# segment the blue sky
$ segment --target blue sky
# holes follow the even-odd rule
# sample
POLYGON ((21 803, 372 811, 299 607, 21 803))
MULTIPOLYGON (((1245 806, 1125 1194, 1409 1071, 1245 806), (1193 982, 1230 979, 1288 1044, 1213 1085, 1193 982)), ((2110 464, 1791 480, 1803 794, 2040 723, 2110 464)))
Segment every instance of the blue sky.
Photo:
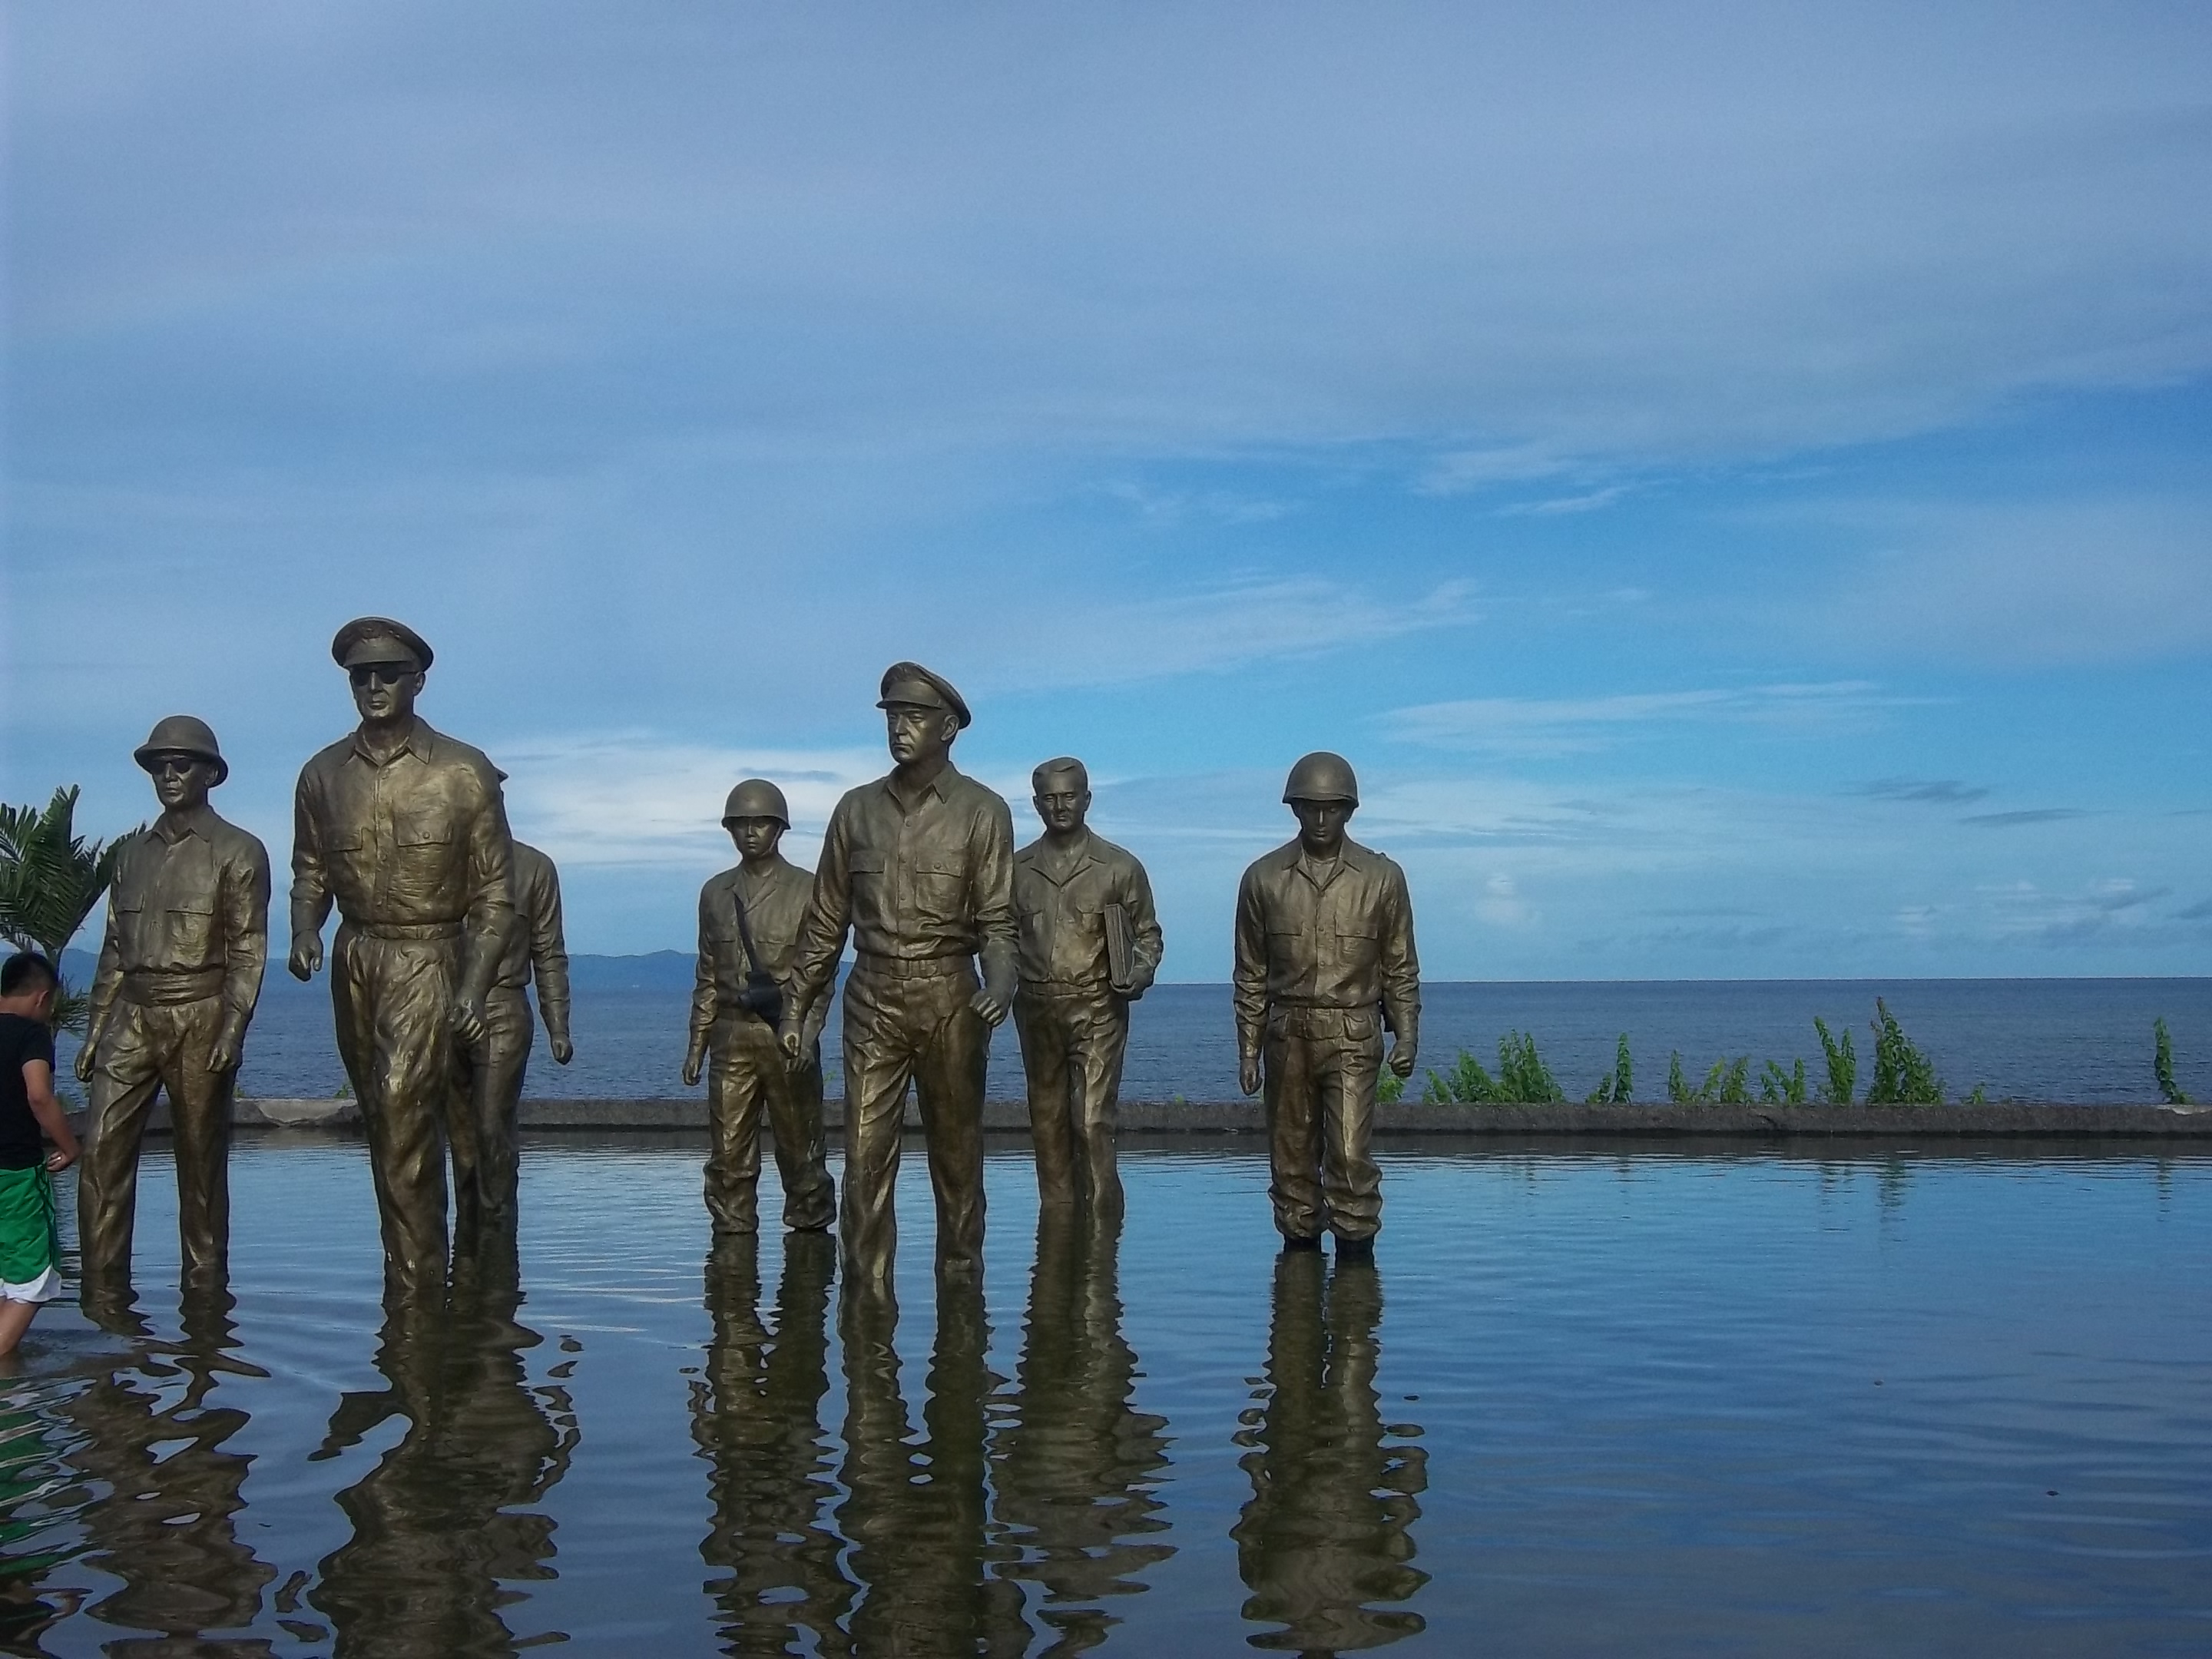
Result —
POLYGON ((575 949, 685 947, 696 884, 727 857, 714 817, 729 782, 757 769, 790 783, 805 859, 839 789, 882 769, 875 678, 902 655, 939 667, 976 706, 957 758, 1013 796, 1024 836, 1029 766, 1065 750, 1092 763, 1097 826, 1152 867, 1177 980, 1224 977, 1237 872, 1290 830, 1279 779, 1311 747, 1351 756, 1367 795, 1353 832, 1407 865, 1430 975, 1461 978, 2190 973, 2212 967, 2212 12, 2199 5, 1012 7, 130 6, 93 3, 7 12, 7 422, 0 792, 20 801, 80 781, 88 827, 118 831, 152 810, 129 751, 162 713, 210 718, 235 766, 218 804, 284 855, 297 767, 352 718, 328 638, 359 611, 406 617, 438 648, 423 712, 507 765, 515 828, 562 860, 575 949))

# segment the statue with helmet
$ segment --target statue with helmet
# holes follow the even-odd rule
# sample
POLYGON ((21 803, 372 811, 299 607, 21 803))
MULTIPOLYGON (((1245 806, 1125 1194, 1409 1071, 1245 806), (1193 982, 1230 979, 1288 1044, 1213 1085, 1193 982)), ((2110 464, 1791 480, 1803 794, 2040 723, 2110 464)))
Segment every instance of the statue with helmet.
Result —
POLYGON ((782 1012, 781 1039, 790 1059, 801 1058, 807 1020, 829 988, 849 931, 857 957, 843 992, 845 1182, 840 1226, 848 1277, 870 1289, 888 1286, 896 1251, 895 1188, 908 1085, 917 1096, 937 1212, 937 1262, 940 1275, 980 1275, 984 1226, 982 1110, 992 1030, 1006 1018, 1018 980, 1012 816, 1004 799, 952 766, 950 749, 971 719, 968 705, 947 680, 915 662, 898 662, 884 672, 878 690, 894 769, 886 777, 848 792, 833 811, 795 957, 792 989, 782 1012))
POLYGON ((807 1019, 797 1061, 792 1064, 779 1044, 778 1028, 786 1004, 797 995, 794 950, 813 887, 814 873, 789 862, 779 849, 791 821, 783 792, 769 781, 748 778, 729 791, 721 820, 739 855, 739 863, 707 880, 700 894, 697 965, 683 1077, 686 1086, 696 1085, 704 1065, 708 1079, 711 1146, 705 1170, 705 1200, 717 1237, 757 1232, 761 1132, 767 1122, 784 1191, 783 1224, 798 1231, 826 1230, 836 1218, 833 1182, 827 1170, 819 1039, 826 1003, 807 1019))
POLYGON ((201 719, 174 714, 159 720, 134 758, 149 774, 162 812, 122 854, 111 888, 86 1039, 76 1061, 76 1076, 89 1085, 89 1106, 78 1188, 79 1239, 87 1300, 94 1303, 128 1286, 132 1253, 138 1158, 148 1116, 157 1091, 169 1098, 178 1189, 182 1268, 187 1282, 219 1280, 228 1269, 228 1163, 234 1084, 265 968, 271 870, 263 842, 214 812, 208 796, 229 774, 213 730, 201 719))
POLYGON ((301 770, 295 793, 289 970, 304 981, 324 966, 321 931, 334 904, 341 919, 331 949, 331 990, 338 1049, 361 1107, 378 1204, 388 1280, 402 1295, 431 1291, 444 1283, 447 1243, 446 1128, 466 1099, 465 1051, 485 1038, 487 999, 515 926, 512 843, 497 770, 482 751, 436 731, 414 712, 434 655, 413 629, 373 616, 347 623, 332 641, 331 657, 348 675, 360 721, 356 730, 316 754, 301 770))
POLYGON ((1385 1063, 1401 1079, 1411 1074, 1417 1056, 1420 988, 1411 905, 1403 871, 1391 860, 1349 839, 1345 830, 1359 803, 1356 776, 1343 757, 1323 751, 1304 756, 1291 770, 1283 797, 1299 823, 1298 836, 1253 863, 1242 878, 1236 912, 1233 991, 1242 1089, 1264 1093, 1274 1221, 1288 1248, 1317 1248, 1323 1232, 1334 1234, 1340 1256, 1369 1253, 1381 1223, 1380 1175, 1370 1146, 1380 1072, 1385 1063), (1395 1032, 1386 1062, 1384 1032, 1395 1032))

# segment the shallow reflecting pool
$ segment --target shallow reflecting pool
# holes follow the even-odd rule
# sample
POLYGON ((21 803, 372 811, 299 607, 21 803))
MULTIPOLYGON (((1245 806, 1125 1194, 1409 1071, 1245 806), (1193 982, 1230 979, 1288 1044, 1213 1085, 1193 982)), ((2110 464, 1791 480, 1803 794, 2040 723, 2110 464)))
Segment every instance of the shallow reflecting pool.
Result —
POLYGON ((234 1297, 179 1302, 167 1168, 148 1170, 139 1304, 98 1327, 69 1307, 43 1315, 0 1396, 0 1650, 60 1654, 501 1655, 542 1644, 609 1655, 1286 1652, 2125 1654, 2212 1652, 2212 1160, 2129 1155, 1801 1156, 1577 1147, 1387 1150, 1385 1233, 1372 1267, 1275 1252, 1256 1147, 1131 1147, 1124 1236, 1041 1226, 1020 1145, 993 1156, 988 1272, 979 1291, 937 1294, 921 1159, 908 1159, 896 1297, 845 1298, 825 1240, 780 1237, 710 1255, 698 1193, 699 1140, 533 1140, 519 1262, 472 1258, 437 1313, 384 1318, 368 1170, 357 1145, 267 1137, 240 1146, 234 1170, 234 1297))

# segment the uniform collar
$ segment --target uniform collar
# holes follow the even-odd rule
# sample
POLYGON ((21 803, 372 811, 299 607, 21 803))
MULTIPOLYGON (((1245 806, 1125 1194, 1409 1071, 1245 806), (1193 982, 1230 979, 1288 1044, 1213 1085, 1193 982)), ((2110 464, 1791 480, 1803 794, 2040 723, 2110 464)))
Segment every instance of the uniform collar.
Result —
MULTIPOLYGON (((1335 866, 1340 871, 1365 872, 1370 866, 1370 851, 1347 837, 1341 842, 1335 866)), ((1301 841, 1295 837, 1270 855, 1273 866, 1281 871, 1303 871, 1305 855, 1301 841)))
MULTIPOLYGON (((428 763, 434 758, 435 734, 424 720, 416 715, 407 736, 393 751, 389 758, 395 761, 401 754, 411 753, 419 760, 428 763)), ((380 763, 366 745, 360 729, 357 726, 352 738, 352 754, 374 766, 380 763)))
POLYGON ((211 807, 204 803, 184 813, 173 815, 166 811, 156 819, 154 828, 155 834, 169 845, 174 847, 186 836, 197 836, 204 840, 210 839, 210 832, 215 815, 211 807))
POLYGON ((1054 853, 1049 842, 1042 838, 1026 850, 1029 866, 1057 885, 1063 885, 1090 864, 1097 860, 1097 836, 1086 825, 1076 844, 1073 856, 1063 868, 1056 869, 1054 863, 1054 853))
POLYGON ((906 798, 895 772, 886 775, 881 782, 884 792, 903 811, 909 811, 928 795, 934 794, 941 800, 949 800, 952 787, 961 780, 961 775, 949 757, 936 775, 914 794, 910 801, 906 798))

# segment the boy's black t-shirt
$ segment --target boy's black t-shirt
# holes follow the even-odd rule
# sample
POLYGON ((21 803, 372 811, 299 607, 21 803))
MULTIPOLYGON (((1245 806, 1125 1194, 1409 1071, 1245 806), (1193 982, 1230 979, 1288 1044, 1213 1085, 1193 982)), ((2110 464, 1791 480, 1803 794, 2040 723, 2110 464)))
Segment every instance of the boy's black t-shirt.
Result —
POLYGON ((45 1154, 42 1130, 30 1109, 23 1068, 27 1063, 43 1060, 52 1069, 55 1055, 52 1030, 45 1023, 11 1014, 0 1014, 0 1168, 16 1170, 30 1168, 42 1163, 45 1154))

